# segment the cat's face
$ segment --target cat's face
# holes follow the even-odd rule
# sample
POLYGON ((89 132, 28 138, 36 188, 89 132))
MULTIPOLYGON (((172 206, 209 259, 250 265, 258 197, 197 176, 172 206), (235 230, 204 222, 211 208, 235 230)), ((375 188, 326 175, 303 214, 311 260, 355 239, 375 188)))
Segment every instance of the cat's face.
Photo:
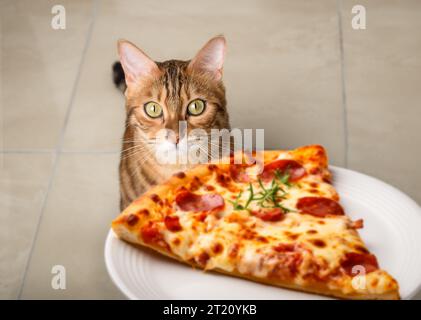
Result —
POLYGON ((222 81, 222 66, 225 49, 225 39, 217 36, 208 42, 191 61, 170 60, 162 63, 152 61, 139 49, 127 42, 119 42, 119 51, 122 65, 125 73, 127 88, 126 93, 128 118, 126 123, 133 128, 133 140, 146 144, 159 153, 167 151, 174 152, 182 151, 187 145, 204 143, 199 137, 210 133, 211 129, 218 129, 229 128, 229 120, 226 108, 225 91, 222 81))

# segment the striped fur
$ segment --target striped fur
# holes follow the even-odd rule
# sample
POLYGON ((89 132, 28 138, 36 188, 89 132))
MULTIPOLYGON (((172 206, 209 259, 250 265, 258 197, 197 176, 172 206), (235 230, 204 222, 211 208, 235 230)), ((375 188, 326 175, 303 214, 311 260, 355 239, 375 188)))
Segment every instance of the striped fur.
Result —
MULTIPOLYGON (((226 106, 225 89, 221 79, 216 80, 209 73, 197 68, 190 68, 190 61, 169 60, 164 62, 156 62, 159 71, 144 79, 137 85, 128 86, 125 91, 126 99, 126 128, 124 133, 119 170, 121 199, 120 204, 121 210, 128 206, 131 202, 146 191, 152 186, 162 182, 175 172, 187 169, 188 165, 179 164, 169 165, 160 165, 155 156, 156 145, 154 140, 159 129, 171 129, 178 133, 179 121, 187 121, 187 134, 198 127, 209 133, 212 128, 223 129, 230 129, 229 118, 226 106), (206 101, 206 110, 201 116, 186 116, 186 108, 189 102, 198 98, 206 101), (145 113, 144 104, 151 101, 159 103, 165 111, 162 119, 151 119, 145 113)), ((121 82, 115 84, 121 88, 126 88, 121 82)), ((113 68, 118 71, 118 67, 113 68)))

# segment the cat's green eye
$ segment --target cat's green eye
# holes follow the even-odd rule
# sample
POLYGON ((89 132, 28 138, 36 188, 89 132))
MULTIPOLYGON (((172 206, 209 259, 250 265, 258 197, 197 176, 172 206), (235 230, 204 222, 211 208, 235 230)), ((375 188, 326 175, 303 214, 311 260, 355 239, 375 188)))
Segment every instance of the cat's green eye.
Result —
POLYGON ((149 102, 144 105, 144 109, 147 115, 152 118, 157 118, 162 116, 163 112, 162 107, 158 104, 154 102, 149 102))
POLYGON ((205 109, 205 103, 204 101, 200 99, 196 99, 189 103, 187 110, 190 115, 197 116, 201 114, 202 114, 205 109))

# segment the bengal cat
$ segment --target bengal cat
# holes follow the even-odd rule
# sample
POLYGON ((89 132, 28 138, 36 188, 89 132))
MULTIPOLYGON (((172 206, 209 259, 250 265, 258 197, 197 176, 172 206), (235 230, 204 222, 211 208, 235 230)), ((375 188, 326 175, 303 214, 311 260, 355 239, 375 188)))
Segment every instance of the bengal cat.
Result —
POLYGON ((120 61, 113 66, 115 84, 125 92, 126 102, 126 125, 123 137, 119 170, 121 199, 120 204, 121 211, 125 208, 136 198, 152 186, 162 182, 175 172, 185 169, 191 165, 181 163, 165 164, 158 158, 161 151, 178 153, 183 142, 190 144, 200 143, 192 130, 200 128, 205 134, 210 135, 210 129, 230 129, 229 118, 226 106, 225 89, 222 80, 222 74, 226 43, 224 36, 217 36, 208 41, 191 61, 170 60, 162 62, 155 62, 142 51, 130 42, 122 40, 118 42, 118 50, 120 61), (180 121, 184 121, 187 125, 187 136, 178 134, 180 121), (162 139, 157 139, 157 135, 163 131, 169 133, 162 139))

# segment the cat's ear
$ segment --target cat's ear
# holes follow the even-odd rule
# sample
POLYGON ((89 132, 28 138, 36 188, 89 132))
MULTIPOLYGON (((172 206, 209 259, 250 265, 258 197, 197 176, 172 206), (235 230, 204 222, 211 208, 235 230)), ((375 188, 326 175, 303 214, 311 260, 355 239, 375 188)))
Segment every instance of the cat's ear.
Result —
POLYGON ((158 73, 159 69, 155 62, 150 58, 140 49, 130 42, 125 40, 118 40, 118 52, 120 59, 120 61, 124 71, 126 83, 129 88, 132 85, 137 84, 141 82, 142 78, 152 76, 158 73))
POLYGON ((192 71, 206 72, 212 75, 216 81, 221 80, 226 47, 226 41, 224 36, 218 36, 213 38, 208 41, 191 61, 189 64, 189 69, 194 70, 192 71))

